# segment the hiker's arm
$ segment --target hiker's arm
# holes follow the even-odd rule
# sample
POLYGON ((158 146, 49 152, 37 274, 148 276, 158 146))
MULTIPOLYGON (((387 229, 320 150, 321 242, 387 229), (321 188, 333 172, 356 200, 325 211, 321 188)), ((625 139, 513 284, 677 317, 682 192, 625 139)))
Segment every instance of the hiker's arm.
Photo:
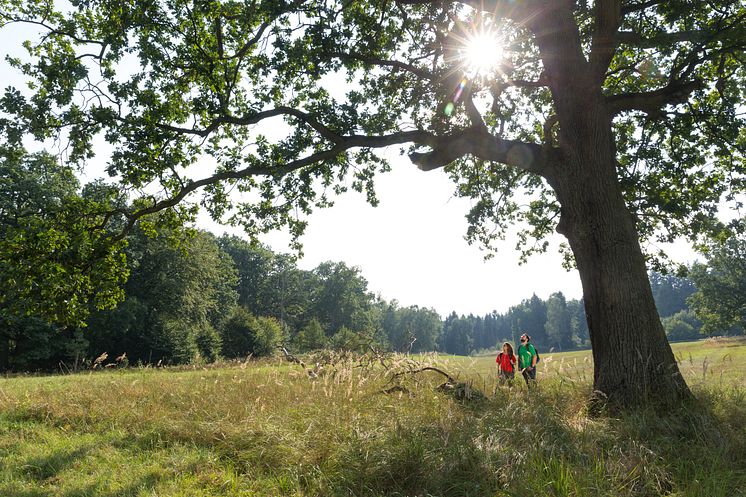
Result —
POLYGON ((537 356, 535 348, 534 347, 534 351, 532 355, 531 363, 531 367, 534 369, 537 361, 537 356))

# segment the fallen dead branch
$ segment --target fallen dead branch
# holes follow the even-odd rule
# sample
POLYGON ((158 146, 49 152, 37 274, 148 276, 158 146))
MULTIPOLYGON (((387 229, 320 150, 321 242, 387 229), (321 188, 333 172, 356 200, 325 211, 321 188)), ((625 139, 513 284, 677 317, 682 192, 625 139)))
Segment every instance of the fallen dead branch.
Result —
POLYGON ((415 375, 424 372, 430 371, 435 372, 445 377, 447 380, 435 389, 453 396, 456 399, 462 401, 477 401, 486 399, 486 396, 470 382, 461 382, 443 370, 433 366, 424 366, 416 369, 409 369, 395 373, 390 378, 387 385, 393 382, 397 382, 394 386, 382 389, 381 393, 389 393, 397 391, 408 390, 400 384, 401 378, 410 375, 415 375), (398 387, 403 390, 397 390, 398 387))
POLYGON ((310 367, 302 360, 292 354, 285 347, 280 347, 287 361, 297 364, 302 367, 310 378, 317 378, 322 374, 334 378, 338 371, 348 371, 352 368, 363 368, 358 374, 366 377, 382 378, 388 374, 388 379, 377 393, 388 394, 403 393, 412 396, 412 390, 401 383, 406 378, 414 378, 421 373, 432 372, 441 375, 446 380, 435 389, 452 396, 459 401, 477 401, 487 398, 482 391, 474 387, 472 382, 462 382, 441 368, 415 361, 407 355, 401 357, 394 354, 382 352, 369 345, 369 352, 362 354, 355 354, 349 351, 322 350, 312 355, 309 360, 313 360, 314 366, 310 367))
POLYGON ((306 372, 307 375, 312 378, 318 378, 318 373, 317 368, 315 369, 308 368, 304 362, 292 354, 288 352, 285 347, 280 347, 287 361, 300 365, 306 372))
POLYGON ((399 372, 394 374, 389 381, 389 383, 405 375, 410 374, 416 374, 421 372, 430 371, 436 372, 442 375, 447 378, 448 382, 455 383, 456 381, 452 376, 438 368, 431 366, 425 366, 418 369, 411 369, 399 372))

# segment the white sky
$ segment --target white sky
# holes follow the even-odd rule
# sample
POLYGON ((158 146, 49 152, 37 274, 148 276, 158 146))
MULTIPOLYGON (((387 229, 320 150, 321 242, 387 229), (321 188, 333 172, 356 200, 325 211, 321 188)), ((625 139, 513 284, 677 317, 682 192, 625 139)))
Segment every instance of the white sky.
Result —
MULTIPOLYGON (((496 310, 501 313, 534 293, 545 299, 553 292, 561 291, 569 298, 579 298, 582 293, 578 272, 563 270, 556 248, 562 238, 554 235, 549 253, 532 256, 524 266, 519 266, 515 239, 510 237, 503 242, 496 257, 486 262, 478 247, 468 245, 463 237, 467 227, 465 216, 470 206, 469 200, 453 198, 454 185, 442 170, 421 172, 393 147, 384 153, 392 162, 393 171, 377 178, 377 188, 380 204, 376 209, 366 203, 363 195, 352 191, 338 198, 334 207, 316 211, 309 219, 309 225, 303 240, 305 256, 298 263, 302 269, 311 269, 325 260, 342 261, 352 266, 358 266, 369 283, 369 289, 388 300, 396 299, 403 305, 431 306, 444 316, 451 312, 483 314, 496 310)), ((23 81, 3 63, 5 54, 21 55, 20 42, 30 35, 13 29, 0 30, 0 78, 3 88, 11 84, 23 87, 23 81)), ((261 239, 276 252, 288 252, 288 236, 275 232, 261 239)), ((226 232, 241 235, 239 230, 218 225, 202 214, 199 226, 219 234, 226 232)), ((681 245, 670 250, 676 259, 684 263, 696 257, 689 247, 681 245)), ((103 157, 84 173, 84 181, 89 181, 103 174, 103 157)))
MULTIPOLYGON (((353 192, 340 196, 332 208, 315 211, 310 217, 306 234, 302 239, 305 255, 298 263, 302 269, 311 269, 326 260, 341 261, 361 268, 363 276, 369 281, 369 289, 388 300, 396 299, 403 305, 417 305, 435 308, 442 316, 451 312, 484 314, 494 310, 502 311, 535 293, 543 298, 556 291, 562 291, 570 298, 579 298, 582 293, 578 273, 562 270, 560 256, 555 252, 533 257, 525 266, 518 266, 518 253, 513 250, 516 240, 508 239, 503 243, 504 249, 493 259, 484 262, 482 252, 475 246, 469 246, 463 237, 468 226, 464 216, 469 208, 469 200, 453 198, 454 185, 443 171, 421 172, 403 156, 394 160, 392 172, 377 177, 377 190, 381 203, 375 208, 367 204, 363 195, 353 192)), ((287 252, 287 236, 277 232, 261 239, 276 251, 287 252)), ((200 224, 217 233, 239 233, 214 224, 204 215, 200 224)))
MULTIPOLYGON (((453 197, 454 185, 442 170, 423 172, 392 150, 385 155, 392 160, 392 172, 378 176, 376 186, 381 203, 375 208, 367 204, 362 194, 351 192, 339 197, 332 208, 315 211, 310 217, 306 234, 302 239, 305 255, 298 263, 302 269, 311 269, 326 260, 342 261, 352 266, 358 266, 369 283, 369 289, 388 300, 397 299, 403 306, 416 305, 435 308, 443 317, 453 311, 461 314, 472 313, 482 315, 495 310, 503 312, 535 293, 544 300, 553 292, 562 291, 568 299, 582 297, 582 289, 577 271, 567 271, 562 268, 561 257, 556 249, 564 237, 553 235, 548 253, 531 257, 525 265, 519 265, 518 252, 514 250, 516 239, 509 236, 501 245, 497 256, 486 262, 478 246, 469 246, 464 239, 467 223, 464 217, 470 206, 470 200, 453 197)), ((273 233, 260 239, 277 252, 288 252, 288 235, 273 233)), ((669 252, 678 262, 694 261, 695 253, 685 244, 669 247, 669 252)), ((212 222, 205 213, 200 219, 200 225, 218 234, 225 232, 240 235, 240 229, 225 228, 212 222)))

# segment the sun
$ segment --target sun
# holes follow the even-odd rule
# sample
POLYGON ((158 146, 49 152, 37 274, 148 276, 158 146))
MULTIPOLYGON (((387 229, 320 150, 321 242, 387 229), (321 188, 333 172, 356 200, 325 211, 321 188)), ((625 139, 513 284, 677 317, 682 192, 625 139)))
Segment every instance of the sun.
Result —
POLYGON ((474 76, 482 76, 494 72, 503 58, 503 43, 497 34, 491 31, 484 31, 475 33, 465 39, 465 46, 462 53, 464 64, 467 71, 474 76))

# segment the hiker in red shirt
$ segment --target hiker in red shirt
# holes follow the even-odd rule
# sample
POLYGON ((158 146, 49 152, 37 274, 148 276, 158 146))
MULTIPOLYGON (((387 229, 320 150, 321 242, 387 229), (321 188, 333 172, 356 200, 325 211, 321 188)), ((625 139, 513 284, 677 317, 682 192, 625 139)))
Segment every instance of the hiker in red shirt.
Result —
POLYGON ((511 385, 514 378, 517 361, 516 355, 515 357, 512 346, 507 342, 503 343, 502 351, 497 356, 496 361, 499 370, 498 377, 500 384, 504 384, 509 381, 511 385))

